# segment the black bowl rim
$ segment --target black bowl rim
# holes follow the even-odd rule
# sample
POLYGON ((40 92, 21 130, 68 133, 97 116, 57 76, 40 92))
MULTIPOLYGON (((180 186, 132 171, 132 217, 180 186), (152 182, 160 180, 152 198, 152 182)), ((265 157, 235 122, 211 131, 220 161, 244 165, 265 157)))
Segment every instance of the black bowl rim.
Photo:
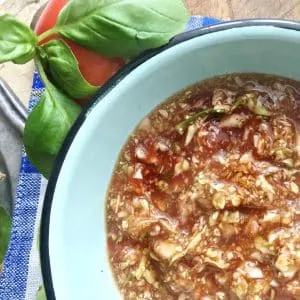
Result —
POLYGON ((156 49, 144 52, 124 67, 118 72, 106 83, 101 87, 88 105, 83 110, 69 132, 56 159, 56 161, 50 178, 47 186, 42 213, 40 243, 40 250, 42 273, 46 294, 48 300, 54 300, 56 299, 53 285, 49 253, 49 228, 52 202, 59 174, 68 151, 77 133, 85 121, 89 114, 98 103, 122 80, 133 70, 149 59, 162 52, 176 45, 191 39, 208 34, 240 27, 267 26, 298 31, 300 31, 300 22, 288 20, 274 19, 246 19, 240 20, 222 22, 217 24, 192 30, 187 32, 182 33, 176 36, 166 45, 156 49))

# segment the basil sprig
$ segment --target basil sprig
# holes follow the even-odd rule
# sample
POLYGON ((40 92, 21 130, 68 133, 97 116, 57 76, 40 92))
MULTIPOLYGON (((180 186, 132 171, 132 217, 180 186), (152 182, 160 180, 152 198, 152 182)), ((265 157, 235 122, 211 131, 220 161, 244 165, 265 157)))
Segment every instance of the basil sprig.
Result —
POLYGON ((59 90, 49 81, 44 73, 39 60, 38 63, 39 70, 46 87, 41 99, 30 114, 27 120, 24 131, 24 145, 29 159, 36 168, 47 178, 50 176, 53 164, 57 155, 66 136, 71 127, 78 116, 81 110, 78 104, 77 104, 59 90))
POLYGON ((131 57, 147 49, 159 47, 165 44, 175 35, 183 30, 188 19, 188 14, 182 1, 180 0, 100 0, 73 0, 68 3, 60 13, 56 27, 59 34, 101 54, 108 56, 118 56, 126 58, 131 57))
POLYGON ((21 64, 35 58, 38 66, 38 70, 45 85, 45 91, 38 104, 34 107, 27 120, 24 135, 24 143, 29 160, 47 179, 50 175, 55 158, 68 132, 81 110, 79 106, 72 99, 84 98, 95 93, 98 88, 88 83, 82 75, 79 68, 77 60, 72 51, 61 38, 67 38, 85 47, 103 55, 128 59, 145 50, 161 46, 168 42, 172 37, 183 30, 187 22, 188 14, 182 0, 70 0, 62 10, 54 27, 38 36, 27 26, 16 20, 13 16, 7 15, 0 16, 0 63, 8 61, 21 64), (57 38, 44 44, 44 40, 56 33, 57 38))
POLYGON ((39 287, 36 295, 36 300, 47 300, 45 289, 43 285, 39 287))
POLYGON ((71 50, 65 42, 61 40, 52 40, 39 48, 42 52, 44 67, 57 87, 64 91, 67 95, 74 99, 81 99, 92 95, 96 93, 98 87, 93 86, 86 81, 82 75, 79 69, 78 63, 74 55, 71 50))
POLYGON ((33 32, 25 25, 20 22, 14 17, 10 15, 7 14, 0 16, 0 63, 11 61, 22 64, 27 62, 33 58, 35 54, 35 47, 37 42, 37 38, 33 32))
POLYGON ((5 255, 9 242, 10 237, 11 225, 11 219, 9 215, 6 210, 2 207, 0 207, 0 274, 1 272, 1 268, 5 255))

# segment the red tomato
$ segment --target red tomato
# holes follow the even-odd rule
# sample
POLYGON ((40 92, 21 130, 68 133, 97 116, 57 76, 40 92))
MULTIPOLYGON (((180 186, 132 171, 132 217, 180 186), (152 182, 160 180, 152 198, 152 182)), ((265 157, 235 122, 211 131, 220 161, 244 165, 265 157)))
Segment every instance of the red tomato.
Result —
POLYGON ((37 34, 40 34, 53 27, 56 23, 57 18, 60 11, 63 7, 68 1, 69 0, 50 0, 43 11, 40 17, 36 26, 35 30, 37 34))
MULTIPOLYGON (((124 65, 124 61, 119 58, 108 58, 101 55, 95 53, 69 40, 65 40, 68 44, 72 50, 79 63, 79 68, 84 78, 92 85, 99 86, 106 82, 106 81, 124 65)), ((40 34, 52 28, 56 23, 57 18, 60 11, 63 7, 69 0, 50 0, 47 5, 40 17, 35 29, 36 33, 40 34)), ((77 102, 83 105, 88 102, 88 99, 83 99, 77 102)), ((48 40, 44 40, 44 42, 48 40)))

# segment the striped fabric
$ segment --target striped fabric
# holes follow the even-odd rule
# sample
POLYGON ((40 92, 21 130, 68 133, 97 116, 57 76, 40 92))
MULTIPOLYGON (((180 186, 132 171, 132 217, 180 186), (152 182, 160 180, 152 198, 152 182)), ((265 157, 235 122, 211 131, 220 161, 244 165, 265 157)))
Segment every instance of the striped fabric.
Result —
MULTIPOLYGON (((38 287, 42 284, 38 248, 38 232, 43 201, 47 182, 29 162, 23 150, 19 179, 16 196, 16 204, 13 216, 13 224, 10 244, 6 256, 3 271, 0 277, 0 300, 35 300, 38 287)), ((43 85, 37 73, 35 73, 33 80, 32 90, 29 103, 29 111, 34 107, 39 100, 43 89, 43 85)), ((218 23, 217 19, 206 17, 194 17, 190 18, 186 30, 189 30, 218 23)))

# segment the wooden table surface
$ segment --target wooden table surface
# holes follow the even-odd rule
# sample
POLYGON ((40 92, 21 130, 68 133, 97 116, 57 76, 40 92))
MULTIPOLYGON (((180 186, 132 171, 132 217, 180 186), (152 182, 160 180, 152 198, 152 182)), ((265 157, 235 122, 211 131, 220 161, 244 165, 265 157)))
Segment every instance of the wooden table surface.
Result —
MULTIPOLYGON (((213 16, 223 19, 260 18, 265 17, 276 18, 295 19, 300 19, 300 0, 184 0, 192 16, 193 15, 213 16)), ((10 63, 0 65, 0 76, 6 80, 24 104, 28 101, 30 90, 33 71, 33 67, 32 63, 28 63, 25 65, 14 65, 10 63)), ((5 2, 0 5, 0 14, 4 13, 4 12, 13 14, 29 25, 33 16, 39 7, 40 7, 48 0, 4 0, 5 2)))

